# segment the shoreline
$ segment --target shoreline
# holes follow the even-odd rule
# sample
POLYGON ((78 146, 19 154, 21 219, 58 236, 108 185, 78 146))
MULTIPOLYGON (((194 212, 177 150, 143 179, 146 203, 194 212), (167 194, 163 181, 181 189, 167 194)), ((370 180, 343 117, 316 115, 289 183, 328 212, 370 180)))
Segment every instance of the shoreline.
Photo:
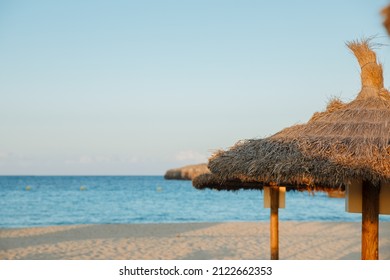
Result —
MULTIPOLYGON (((181 223, 159 224, 115 224, 58 226, 6 229, 0 229, 0 259, 7 260, 23 259, 32 260, 68 260, 72 259, 83 260, 190 260, 228 260, 239 259, 244 260, 269 259, 269 222, 221 222, 219 223, 181 223)), ((291 260, 334 260, 341 259, 350 260, 360 260, 361 240, 361 222, 316 222, 286 221, 280 223, 280 259, 291 260)), ((379 229, 379 258, 390 260, 390 222, 381 222, 379 229)))

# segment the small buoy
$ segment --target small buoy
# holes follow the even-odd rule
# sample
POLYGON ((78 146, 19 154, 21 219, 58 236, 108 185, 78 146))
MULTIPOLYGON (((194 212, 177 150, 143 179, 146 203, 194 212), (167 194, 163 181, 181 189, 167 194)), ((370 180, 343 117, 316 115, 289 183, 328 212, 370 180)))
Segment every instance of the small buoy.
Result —
POLYGON ((31 186, 27 185, 29 186, 26 186, 25 190, 28 191, 32 190, 31 189, 31 186))
POLYGON ((157 193, 158 192, 162 192, 163 188, 159 186, 156 188, 157 193))
POLYGON ((88 189, 84 186, 80 186, 80 191, 84 191, 88 189))

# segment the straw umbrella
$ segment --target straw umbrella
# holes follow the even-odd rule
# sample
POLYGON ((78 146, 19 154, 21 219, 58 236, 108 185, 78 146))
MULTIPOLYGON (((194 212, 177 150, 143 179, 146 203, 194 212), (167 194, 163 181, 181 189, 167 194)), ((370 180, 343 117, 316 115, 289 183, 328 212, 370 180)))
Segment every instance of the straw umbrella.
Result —
MULTIPOLYGON (((245 140, 239 142, 228 151, 219 151, 210 158, 209 163, 209 168, 219 180, 219 184, 214 182, 211 186, 223 189, 232 185, 231 181, 250 182, 257 182, 262 184, 257 187, 269 186, 271 199, 270 216, 270 243, 271 259, 275 260, 279 259, 279 220, 278 216, 279 200, 279 186, 288 186, 289 189, 294 188, 311 191, 324 190, 324 191, 344 188, 343 184, 323 182, 317 186, 309 171, 314 169, 322 161, 319 159, 315 162, 304 156, 292 140, 299 136, 305 125, 297 125, 285 129, 273 136, 265 139, 245 140)), ((337 100, 333 100, 328 107, 329 112, 340 106, 341 102, 337 100)), ((324 113, 316 113, 311 119, 316 119, 324 113)), ((241 185, 236 185, 233 190, 241 188, 241 185)))
POLYGON ((338 186, 348 185, 355 180, 360 180, 363 186, 362 245, 362 259, 378 259, 378 215, 379 193, 380 187, 390 182, 390 94, 383 86, 382 66, 376 62, 376 56, 371 47, 369 40, 363 40, 359 42, 352 42, 347 45, 356 56, 361 67, 362 88, 356 99, 349 103, 343 103, 334 99, 329 105, 326 111, 314 114, 310 121, 303 125, 297 125, 286 129, 268 138, 262 139, 241 141, 227 151, 219 151, 209 159, 209 170, 223 180, 230 178, 238 178, 244 181, 249 180, 279 185, 287 183, 293 185, 305 183, 309 185, 338 186))

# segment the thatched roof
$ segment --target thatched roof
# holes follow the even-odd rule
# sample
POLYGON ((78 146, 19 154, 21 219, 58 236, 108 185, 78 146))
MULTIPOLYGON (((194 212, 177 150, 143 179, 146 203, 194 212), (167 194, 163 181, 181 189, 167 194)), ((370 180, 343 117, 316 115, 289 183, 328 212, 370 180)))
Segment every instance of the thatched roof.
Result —
MULTIPOLYGON (((264 186, 270 185, 262 182, 250 181, 242 181, 238 179, 223 180, 217 176, 211 173, 206 174, 202 174, 196 177, 192 181, 192 183, 195 188, 200 190, 207 189, 212 189, 220 191, 223 190, 231 191, 246 190, 263 190, 264 186)), ((310 186, 306 184, 302 184, 300 185, 284 185, 287 191, 299 191, 316 192, 320 191, 330 193, 337 191, 343 192, 345 187, 341 187, 336 189, 332 187, 310 186)))
POLYGON ((260 182, 243 182, 237 179, 227 180, 223 180, 219 179, 216 175, 209 173, 207 174, 202 174, 193 178, 192 183, 194 187, 201 190, 208 188, 218 190, 231 190, 233 191, 241 189, 256 190, 262 190, 264 185, 260 182))
POLYGON ((384 16, 384 20, 383 24, 387 31, 390 36, 390 5, 388 6, 382 10, 382 15, 384 16))
POLYGON ((209 169, 223 180, 235 178, 245 181, 271 182, 290 185, 299 184, 330 186, 344 185, 354 178, 360 178, 369 180, 373 182, 390 181, 390 93, 383 87, 382 66, 376 62, 376 56, 371 47, 368 39, 363 41, 349 43, 348 46, 356 56, 362 69, 362 88, 356 99, 349 103, 343 103, 338 100, 333 100, 324 112, 314 114, 312 118, 305 124, 297 125, 287 128, 269 138, 240 141, 227 151, 219 151, 209 159, 209 169))
POLYGON ((201 163, 203 164, 189 165, 179 168, 171 169, 167 171, 166 172, 164 176, 165 179, 184 180, 191 180, 197 176, 201 174, 208 173, 210 173, 206 163, 201 163))

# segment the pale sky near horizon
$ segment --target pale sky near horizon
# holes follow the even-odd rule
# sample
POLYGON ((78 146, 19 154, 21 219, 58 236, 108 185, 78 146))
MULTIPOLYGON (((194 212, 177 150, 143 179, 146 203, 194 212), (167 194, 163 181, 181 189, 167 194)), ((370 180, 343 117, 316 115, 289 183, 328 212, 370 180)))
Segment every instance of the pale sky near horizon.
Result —
POLYGON ((241 139, 266 137, 288 126, 307 121, 314 112, 323 110, 331 97, 336 96, 345 101, 352 100, 360 90, 360 69, 355 58, 345 45, 346 41, 375 36, 375 43, 385 44, 376 51, 384 67, 385 85, 389 89, 390 65, 390 40, 382 26, 380 11, 389 1, 348 0, 292 1, 167 0, 123 1, 42 1, 0 0, 0 175, 162 175, 167 169, 205 161, 216 149, 226 149, 241 139))

